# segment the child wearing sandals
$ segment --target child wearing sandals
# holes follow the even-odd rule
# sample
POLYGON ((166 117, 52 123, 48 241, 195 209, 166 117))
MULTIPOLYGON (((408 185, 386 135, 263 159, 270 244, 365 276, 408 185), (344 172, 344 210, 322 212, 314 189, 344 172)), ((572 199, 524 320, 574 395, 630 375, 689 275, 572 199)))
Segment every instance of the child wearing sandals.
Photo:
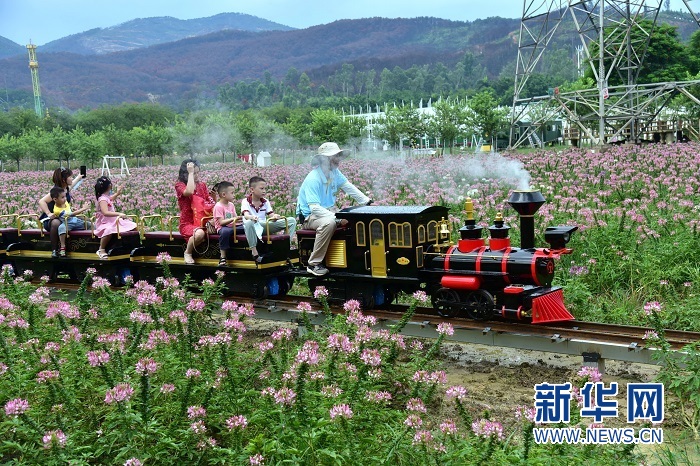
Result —
POLYGON ((50 190, 50 195, 53 202, 53 209, 52 213, 54 217, 62 221, 58 228, 59 239, 60 241, 59 257, 66 257, 66 236, 67 230, 70 231, 80 229, 84 230, 92 227, 91 223, 78 218, 77 216, 88 210, 89 206, 84 207, 73 211, 70 204, 67 200, 67 194, 65 189, 61 187, 55 186, 50 190))
POLYGON ((227 181, 223 181, 215 185, 219 200, 214 206, 213 211, 214 223, 219 237, 220 257, 219 266, 226 266, 226 258, 227 252, 230 247, 230 238, 235 232, 236 227, 233 223, 238 220, 234 202, 235 198, 235 189, 232 183, 227 181))
POLYGON ((102 259, 108 259, 108 254, 106 249, 114 233, 130 231, 136 228, 136 223, 128 219, 126 214, 115 211, 113 201, 120 195, 122 190, 121 186, 117 189, 116 193, 111 194, 112 183, 110 179, 104 175, 97 179, 95 186, 96 207, 95 235, 100 238, 100 247, 96 254, 102 259))

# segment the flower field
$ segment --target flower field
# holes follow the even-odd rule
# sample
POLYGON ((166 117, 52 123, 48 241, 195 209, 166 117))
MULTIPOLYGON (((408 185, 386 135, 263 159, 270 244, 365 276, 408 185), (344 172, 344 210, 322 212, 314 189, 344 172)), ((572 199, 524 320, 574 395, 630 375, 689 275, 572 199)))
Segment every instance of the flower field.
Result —
MULTIPOLYGON (((329 319, 326 325, 315 328, 302 316, 303 335, 285 328, 258 335, 247 331, 252 309, 221 298, 220 282, 204 281, 195 295, 192 286, 171 277, 164 257, 162 277, 154 284, 137 282, 114 292, 106 280, 89 273, 74 300, 51 295, 44 282, 37 288, 5 267, 0 275, 0 464, 107 464, 132 465, 187 464, 445 465, 494 464, 640 464, 634 446, 538 445, 533 442, 533 406, 522 406, 508 418, 499 419, 472 398, 469 387, 450 383, 436 355, 454 329, 442 324, 438 340, 426 342, 402 338, 399 331, 426 296, 420 292, 406 299, 412 303, 400 323, 390 331, 372 329, 373 318, 364 315, 356 302, 345 303, 345 313, 329 319)), ((560 261, 556 279, 564 287, 567 304, 580 319, 652 325, 647 341, 658 347, 669 366, 662 374, 670 401, 681 407, 679 418, 698 436, 700 404, 695 387, 700 383, 700 349, 690 348, 685 359, 677 363, 664 346, 663 328, 700 330, 697 204, 699 192, 700 144, 611 148, 602 154, 576 149, 559 152, 404 159, 363 156, 343 162, 342 171, 379 204, 441 204, 449 206, 455 226, 460 225, 464 198, 473 197, 478 217, 486 227, 501 210, 517 243, 517 216, 504 202, 512 188, 539 188, 548 200, 535 218, 539 233, 552 224, 574 224, 580 227, 570 245, 576 251, 560 261)), ((277 211, 292 214, 297 190, 309 167, 302 165, 255 168, 238 164, 204 165, 202 175, 209 184, 226 179, 234 182, 242 196, 248 178, 259 174, 268 180, 268 194, 277 211)), ((116 209, 140 215, 175 213, 174 182, 177 166, 134 169, 116 209)), ((1 213, 36 213, 35 201, 49 189, 49 172, 0 173, 1 213)), ((94 201, 88 184, 75 190, 77 204, 94 201)), ((583 370, 571 381, 577 388, 600 375, 583 370)), ((312 290, 314 298, 325 304, 327 290, 312 290)), ((572 425, 586 425, 572 414, 572 425)), ((88 182, 99 173, 90 170, 88 182)), ((302 301, 301 312, 311 308, 302 301)))
MULTIPOLYGON (((563 464, 638 464, 637 455, 627 446, 536 445, 533 441, 534 408, 520 405, 509 419, 497 419, 472 400, 468 387, 451 384, 435 358, 444 339, 454 333, 449 323, 438 327, 439 338, 432 342, 404 339, 399 332, 417 305, 428 298, 418 291, 404 319, 391 330, 373 331, 374 317, 364 315, 356 301, 347 301, 344 314, 315 329, 302 313, 303 335, 297 336, 287 327, 261 337, 247 334, 247 321, 253 309, 218 298, 219 282, 204 281, 198 296, 169 275, 165 259, 163 276, 155 286, 137 281, 118 291, 109 290, 107 281, 89 273, 73 302, 48 298, 49 289, 28 284, 27 277, 13 277, 5 266, 0 279, 0 461, 4 464, 80 465, 99 464, 140 465, 189 464, 448 465, 543 463, 556 456, 563 464)), ((600 380, 597 371, 581 371, 573 383, 600 380)), ((324 304, 328 291, 318 287, 314 296, 324 304)), ((575 415, 571 423, 586 427, 575 415)), ((311 309, 303 301, 299 310, 311 309)))
MULTIPOLYGON (((582 149, 496 155, 491 154, 454 156, 438 158, 403 158, 383 154, 365 155, 344 161, 340 169, 379 205, 438 204, 450 206, 454 226, 459 227, 464 198, 474 198, 477 219, 487 227, 499 210, 503 212, 515 245, 518 241, 517 216, 505 203, 511 190, 532 187, 541 190, 547 200, 536 216, 536 224, 540 237, 546 226, 561 224, 577 225, 579 229, 569 246, 574 248, 574 254, 562 257, 557 273, 556 282, 564 286, 568 304, 578 319, 639 324, 644 320, 639 311, 648 301, 663 301, 665 306, 664 324, 670 328, 700 330, 700 270, 697 259, 699 249, 700 144, 684 144, 610 147, 603 153, 582 149)), ((284 165, 259 168, 247 165, 214 163, 203 166, 202 175, 209 185, 222 180, 232 181, 243 198, 248 180, 253 175, 263 176, 268 182, 268 195, 276 211, 293 214, 297 190, 308 171, 308 165, 284 165)), ((132 176, 124 181, 125 191, 116 208, 128 213, 172 215, 177 212, 173 186, 177 171, 176 165, 132 169, 132 176)), ((49 172, 0 173, 1 214, 37 212, 36 199, 50 188, 49 172)), ((98 176, 98 170, 88 172, 89 178, 74 194, 80 204, 93 201, 91 182, 98 176)), ((349 205, 350 200, 341 195, 339 204, 349 205)))

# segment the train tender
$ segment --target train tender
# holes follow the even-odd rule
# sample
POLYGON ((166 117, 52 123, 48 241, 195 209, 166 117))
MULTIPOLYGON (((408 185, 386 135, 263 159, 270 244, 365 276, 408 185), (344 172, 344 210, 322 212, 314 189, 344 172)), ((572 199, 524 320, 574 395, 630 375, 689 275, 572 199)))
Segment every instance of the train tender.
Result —
POLYGON ((335 215, 349 222, 334 233, 325 260, 330 273, 320 278, 305 271, 315 238, 315 230, 297 230, 299 249, 291 249, 289 233, 262 236, 266 253, 262 264, 254 261, 244 235, 235 235, 224 267, 219 266, 218 235, 210 235, 201 253, 195 253, 195 265, 184 264, 185 240, 174 230, 175 216, 166 222, 159 214, 137 218, 138 230, 117 234, 108 248, 108 259, 101 259, 95 254, 100 243, 91 230, 67 232, 67 258, 52 258, 49 236, 40 228, 22 228, 30 215, 16 217, 17 228, 0 229, 0 239, 6 254, 0 259, 13 265, 18 274, 31 269, 35 276, 47 275, 52 279, 80 280, 90 266, 114 284, 124 284, 126 276, 153 281, 163 273, 161 261, 167 255, 171 274, 180 279, 187 277, 197 282, 223 274, 223 282, 229 294, 243 294, 262 299, 287 294, 297 277, 308 277, 310 290, 323 285, 335 301, 359 300, 366 309, 392 303, 398 293, 424 290, 431 296, 433 305, 441 316, 483 319, 502 318, 544 323, 574 319, 565 307, 561 288, 551 286, 554 273, 554 261, 561 255, 572 251, 565 247, 576 227, 566 226, 548 227, 544 233, 548 248, 534 248, 534 214, 545 201, 540 191, 514 191, 507 202, 520 214, 520 248, 511 246, 508 227, 499 215, 489 229, 488 243, 483 237, 483 229, 474 220, 471 199, 466 202, 467 216, 457 244, 452 243, 448 208, 440 206, 363 206, 346 208, 335 215), (145 224, 159 221, 159 231, 146 231, 145 224))

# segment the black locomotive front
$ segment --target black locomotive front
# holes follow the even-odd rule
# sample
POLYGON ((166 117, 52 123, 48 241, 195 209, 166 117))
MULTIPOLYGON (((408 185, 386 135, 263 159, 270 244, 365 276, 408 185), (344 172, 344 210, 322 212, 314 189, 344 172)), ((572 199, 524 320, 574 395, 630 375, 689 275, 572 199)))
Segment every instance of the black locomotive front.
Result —
POLYGON ((463 315, 477 319, 487 319, 497 316, 540 323, 570 320, 574 318, 565 308, 561 288, 551 286, 555 270, 554 260, 562 254, 572 252, 565 246, 576 227, 549 227, 544 237, 550 244, 550 248, 534 248, 534 214, 545 201, 540 191, 515 191, 507 201, 520 214, 521 236, 521 248, 511 247, 507 226, 499 214, 489 229, 490 235, 488 246, 482 237, 483 228, 475 224, 471 199, 466 203, 467 217, 464 227, 460 229, 461 240, 442 255, 432 258, 430 267, 433 304, 443 316, 463 315))

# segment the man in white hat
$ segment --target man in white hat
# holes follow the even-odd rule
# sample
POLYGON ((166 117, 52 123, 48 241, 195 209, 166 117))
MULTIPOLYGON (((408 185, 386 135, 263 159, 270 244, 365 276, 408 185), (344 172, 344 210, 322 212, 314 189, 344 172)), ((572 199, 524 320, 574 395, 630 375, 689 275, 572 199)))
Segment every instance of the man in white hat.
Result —
POLYGON ((335 211, 337 210, 335 205, 338 189, 342 190, 360 204, 365 205, 372 203, 370 199, 351 183, 347 179, 338 169, 343 152, 336 143, 326 142, 319 147, 318 152, 312 161, 314 168, 307 176, 301 186, 297 202, 297 214, 304 219, 300 222, 304 229, 313 229, 317 231, 313 250, 309 258, 307 271, 313 275, 320 276, 327 274, 328 270, 322 264, 332 237, 337 225, 342 226, 348 223, 346 219, 336 222, 335 211))

